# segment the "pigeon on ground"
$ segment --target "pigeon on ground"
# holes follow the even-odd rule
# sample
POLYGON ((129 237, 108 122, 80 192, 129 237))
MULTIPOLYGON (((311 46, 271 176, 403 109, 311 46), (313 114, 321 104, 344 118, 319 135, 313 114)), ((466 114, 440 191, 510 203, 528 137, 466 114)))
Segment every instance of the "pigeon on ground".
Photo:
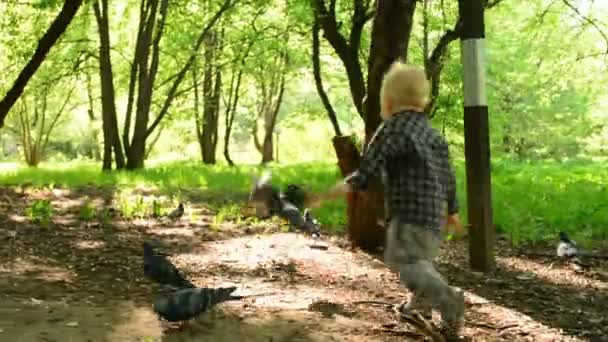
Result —
POLYGON ((167 215, 168 218, 173 220, 181 218, 184 214, 184 207, 183 203, 179 203, 178 207, 174 209, 169 213, 167 215))
POLYGON ((189 281, 184 278, 174 264, 171 263, 166 257, 155 252, 149 242, 143 242, 144 256, 144 275, 150 279, 162 285, 177 289, 188 288, 194 288, 195 286, 189 281))
POLYGON ((591 266, 581 260, 582 252, 578 246, 575 241, 571 240, 568 235, 564 232, 559 232, 559 241, 557 249, 557 256, 561 258, 566 258, 572 261, 574 267, 576 271, 582 271, 589 268, 591 266))
POLYGON ((261 207, 261 211, 265 212, 269 216, 278 216, 288 221, 291 232, 297 230, 309 233, 314 237, 319 237, 319 232, 318 223, 312 217, 307 208, 302 215, 301 208, 297 205, 304 206, 305 193, 303 189, 297 185, 293 184, 288 185, 284 193, 270 183, 271 177, 270 171, 265 171, 259 179, 255 179, 254 183, 250 196, 250 201, 261 207))
POLYGON ((572 258, 579 255, 580 251, 576 243, 568 237, 567 233, 563 232, 559 232, 559 243, 557 249, 557 256, 560 257, 572 258))
POLYGON ((219 303, 231 300, 239 300, 243 298, 242 296, 233 296, 232 294, 236 289, 236 287, 223 287, 219 288, 198 288, 182 289, 165 296, 156 299, 153 306, 154 311, 160 318, 170 322, 176 322, 187 321, 207 312, 214 306, 219 303))
POLYGON ((306 224, 309 232, 310 232, 313 238, 319 238, 320 236, 320 228, 319 230, 320 225, 319 223, 312 215, 309 208, 305 208, 303 216, 306 224))

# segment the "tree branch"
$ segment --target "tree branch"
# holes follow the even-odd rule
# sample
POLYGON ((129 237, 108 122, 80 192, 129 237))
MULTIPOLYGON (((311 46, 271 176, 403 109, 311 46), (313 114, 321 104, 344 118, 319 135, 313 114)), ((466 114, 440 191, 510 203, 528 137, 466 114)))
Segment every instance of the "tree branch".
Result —
POLYGON ((442 35, 425 64, 426 74, 431 83, 431 99, 426 109, 430 117, 434 117, 434 108, 436 100, 439 95, 440 78, 444 63, 444 58, 450 43, 460 38, 462 31, 462 21, 459 17, 453 29, 447 31, 442 35))
POLYGON ((314 18, 312 34, 312 55, 313 71, 316 88, 323 105, 325 108, 334 129, 336 136, 342 136, 338 121, 337 116, 325 91, 322 82, 320 60, 320 48, 319 33, 320 29, 318 21, 314 18))
POLYGON ((11 108, 23 92, 24 88, 43 62, 51 48, 65 31, 73 19, 82 4, 83 0, 73 0, 69 1, 65 1, 63 6, 60 12, 51 24, 45 34, 42 36, 34 53, 30 60, 23 69, 10 89, 0 103, 0 128, 2 128, 6 117, 11 108))
POLYGON ((220 9, 215 14, 207 24, 199 36, 197 41, 194 46, 190 57, 181 69, 168 93, 165 101, 159 113, 151 125, 146 132, 146 138, 150 135, 158 125, 167 113, 177 90, 194 61, 198 56, 198 52, 204 40, 210 31, 223 14, 225 12, 233 6, 238 0, 225 0, 220 9))
POLYGON ((606 44, 606 51, 608 54, 608 37, 606 33, 599 27, 595 21, 588 17, 584 15, 573 5, 567 0, 562 0, 564 4, 572 10, 584 21, 592 25, 602 37, 606 44))

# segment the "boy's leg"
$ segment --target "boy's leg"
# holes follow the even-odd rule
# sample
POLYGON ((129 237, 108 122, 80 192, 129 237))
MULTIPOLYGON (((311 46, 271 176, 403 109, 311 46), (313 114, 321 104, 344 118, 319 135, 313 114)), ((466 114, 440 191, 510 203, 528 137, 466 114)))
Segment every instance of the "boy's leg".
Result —
POLYGON ((460 327, 464 312, 464 298, 461 292, 456 291, 450 287, 445 279, 437 272, 432 263, 432 259, 436 256, 441 240, 441 236, 439 232, 409 224, 401 224, 396 220, 392 220, 388 227, 385 256, 385 261, 394 269, 400 271, 400 279, 412 293, 412 301, 402 307, 406 308, 415 309, 419 308, 428 311, 429 307, 433 306, 440 310, 444 327, 449 329, 453 334, 457 334, 460 327))

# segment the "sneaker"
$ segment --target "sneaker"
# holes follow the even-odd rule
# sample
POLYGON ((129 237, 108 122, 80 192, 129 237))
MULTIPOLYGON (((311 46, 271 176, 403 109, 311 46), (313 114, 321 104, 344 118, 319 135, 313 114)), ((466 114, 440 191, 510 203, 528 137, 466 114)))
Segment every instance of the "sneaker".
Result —
POLYGON ((394 310, 398 313, 403 314, 407 314, 412 311, 416 311, 420 313, 424 318, 429 320, 432 319, 432 308, 429 306, 416 305, 416 306, 412 308, 412 306, 410 302, 406 300, 405 300, 400 303, 394 306, 394 310))
POLYGON ((455 290, 454 295, 455 303, 455 307, 453 313, 455 319, 446 319, 442 317, 441 327, 441 331, 447 341, 461 341, 459 334, 462 326, 464 322, 464 308, 465 304, 464 299, 464 292, 460 290, 455 290))

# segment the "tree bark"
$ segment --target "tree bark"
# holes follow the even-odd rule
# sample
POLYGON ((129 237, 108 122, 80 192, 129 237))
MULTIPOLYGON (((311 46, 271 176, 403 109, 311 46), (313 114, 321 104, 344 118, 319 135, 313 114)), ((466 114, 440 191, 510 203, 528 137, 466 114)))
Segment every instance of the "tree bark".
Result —
POLYGON ((205 41, 204 50, 205 70, 203 78, 203 94, 204 102, 203 109, 202 132, 200 144, 201 145, 203 161, 206 164, 216 164, 216 152, 218 132, 219 106, 219 97, 221 89, 221 71, 219 70, 217 58, 220 52, 221 46, 221 41, 220 33, 216 31, 210 33, 205 41))
POLYGON ((373 21, 372 32, 372 38, 368 63, 368 74, 367 78, 368 86, 365 107, 365 123, 366 143, 371 137, 381 122, 380 114, 379 94, 384 74, 392 63, 400 58, 407 62, 407 53, 416 5, 416 0, 377 0, 376 15, 373 21))
POLYGON ((138 43, 140 46, 137 57, 138 80, 138 89, 136 107, 136 113, 132 139, 130 145, 127 155, 127 161, 126 168, 130 170, 139 169, 144 167, 145 152, 146 146, 146 139, 148 135, 148 125, 152 100, 154 83, 156 78, 159 62, 160 41, 162 37, 164 29, 168 5, 168 0, 155 0, 148 0, 144 10, 144 16, 140 18, 140 26, 142 29, 141 39, 138 43))
POLYGON ((232 78, 230 87, 229 92, 229 96, 228 100, 226 104, 225 117, 225 124, 224 145, 223 154, 225 159, 230 166, 234 166, 235 165, 233 161, 230 156, 229 148, 230 144, 230 138, 232 130, 236 109, 238 103, 239 97, 239 93, 241 82, 243 70, 243 66, 245 59, 244 57, 239 68, 238 73, 235 74, 237 68, 233 68, 232 74, 232 78))
MULTIPOLYGON (((363 104, 363 115, 365 122, 365 145, 370 140, 381 121, 380 114, 379 93, 383 76, 390 65, 396 60, 400 58, 407 60, 407 49, 411 31, 416 4, 415 0, 378 0, 372 27, 372 39, 368 61, 367 92, 366 98, 363 104)), ((384 204, 382 184, 379 179, 372 179, 367 193, 352 193, 347 197, 348 233, 353 244, 367 250, 374 250, 384 244, 384 227, 378 223, 384 221, 384 204)), ((334 144, 342 173, 346 175, 356 170, 360 159, 354 157, 356 148, 352 139, 334 139, 334 144)))
POLYGON ((118 130, 117 116, 115 102, 115 93, 113 81, 113 75, 110 51, 109 24, 108 0, 98 0, 93 4, 94 12, 98 26, 98 31, 100 39, 99 54, 99 68, 101 84, 102 98, 102 125, 104 140, 104 153, 102 165, 103 170, 108 171, 112 169, 112 149, 114 152, 114 158, 116 165, 116 169, 123 169, 125 165, 123 151, 118 130))
MULTIPOLYGON (((87 112, 90 122, 91 126, 95 125, 96 120, 94 112, 95 102, 94 103, 93 90, 91 76, 88 71, 85 71, 85 75, 87 84, 87 91, 88 107, 87 112)), ((97 161, 101 161, 102 160, 100 151, 99 146, 100 145, 98 141, 99 130, 97 127, 93 127, 91 131, 91 137, 94 141, 94 145, 91 152, 91 157, 97 161)))
POLYGON ((21 72, 14 83, 0 103, 0 128, 3 127, 6 116, 21 94, 29 81, 43 62, 51 48, 65 31, 73 19, 82 4, 83 0, 71 0, 65 2, 60 12, 51 24, 48 30, 41 38, 33 55, 30 60, 21 72))
POLYGON ((313 72, 317 91, 325 109, 331 122, 336 136, 343 136, 338 122, 336 113, 324 89, 322 81, 320 59, 320 42, 319 35, 320 27, 318 21, 315 17, 313 24, 312 37, 312 54, 313 72))
POLYGON ((260 70, 257 79, 257 86, 260 92, 257 97, 258 98, 257 109, 257 117, 254 121, 253 126, 253 138, 255 147, 261 154, 262 158, 261 163, 265 164, 274 160, 274 143, 273 135, 275 130, 278 115, 282 101, 285 88, 285 74, 289 63, 287 51, 282 51, 271 63, 276 66, 272 71, 268 70, 260 70), (258 136, 258 120, 263 118, 263 125, 264 129, 261 142, 258 136))
POLYGON ((267 108, 271 110, 266 112, 265 123, 265 133, 263 142, 262 147, 262 159, 261 163, 264 164, 274 161, 274 146, 273 135, 275 130, 277 118, 279 113, 285 88, 285 77, 282 72, 279 77, 280 77, 280 81, 277 98, 274 102, 272 107, 267 108))
POLYGON ((349 83, 349 87, 354 105, 361 117, 363 118, 363 101, 366 91, 365 82, 359 58, 359 52, 361 36, 364 25, 373 17, 373 12, 369 12, 370 1, 358 0, 353 0, 353 12, 351 16, 351 23, 350 33, 348 39, 340 33, 340 25, 337 21, 335 8, 336 4, 336 0, 330 0, 328 5, 325 0, 312 0, 312 8, 315 19, 323 30, 323 34, 341 60, 346 70, 349 83))

